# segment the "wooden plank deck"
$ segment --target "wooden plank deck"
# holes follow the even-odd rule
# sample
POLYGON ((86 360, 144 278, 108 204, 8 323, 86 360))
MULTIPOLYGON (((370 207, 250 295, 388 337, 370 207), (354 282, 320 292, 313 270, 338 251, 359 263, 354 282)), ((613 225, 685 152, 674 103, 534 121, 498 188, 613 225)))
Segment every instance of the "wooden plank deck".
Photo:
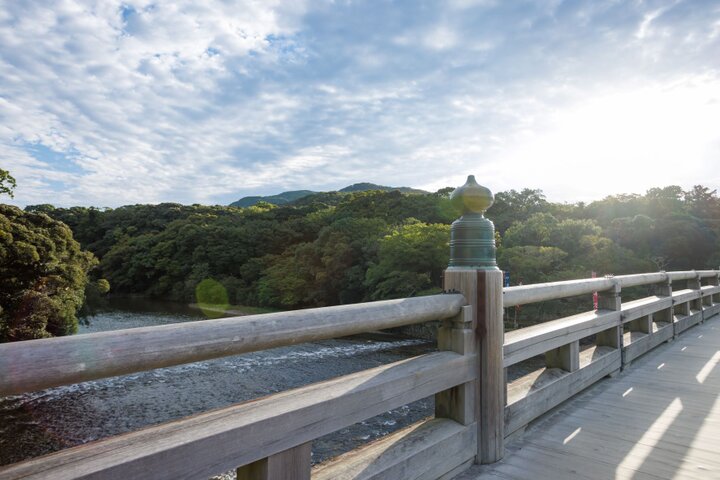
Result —
POLYGON ((571 479, 696 479, 701 480, 720 479, 720 316, 716 315, 702 324, 687 330, 673 342, 663 345, 633 362, 631 366, 615 378, 604 380, 542 417, 519 438, 508 445, 505 458, 496 464, 484 466, 473 466, 455 480, 502 479, 546 479, 550 480, 571 479))

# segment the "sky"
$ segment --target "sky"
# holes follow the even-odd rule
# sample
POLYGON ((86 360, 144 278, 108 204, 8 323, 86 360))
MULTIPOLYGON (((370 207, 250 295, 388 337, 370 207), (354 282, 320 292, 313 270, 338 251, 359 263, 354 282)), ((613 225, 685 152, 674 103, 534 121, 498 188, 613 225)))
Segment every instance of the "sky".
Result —
POLYGON ((667 185, 720 187, 720 1, 479 0, 415 1, 287 0, 207 1, 26 1, 0 0, 0 165, 17 179, 15 197, 0 200, 21 206, 43 203, 108 207, 140 203, 227 204, 243 196, 274 194, 291 189, 335 190, 360 181, 433 190, 462 184, 469 173, 493 191, 541 188, 549 200, 564 202, 588 201, 619 193, 637 193, 667 185))

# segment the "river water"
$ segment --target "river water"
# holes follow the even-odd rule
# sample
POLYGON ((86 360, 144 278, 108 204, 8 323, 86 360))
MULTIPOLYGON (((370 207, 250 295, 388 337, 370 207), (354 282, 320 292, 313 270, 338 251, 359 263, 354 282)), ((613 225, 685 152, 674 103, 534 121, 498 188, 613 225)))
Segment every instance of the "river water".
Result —
MULTIPOLYGON (((434 344, 426 341, 384 334, 371 334, 312 343, 229 357, 50 389, 17 396, 0 398, 0 465, 12 463, 72 446, 263 396, 288 389, 392 362, 434 350, 434 344)), ((430 398, 410 404, 317 440, 313 443, 313 463, 319 462, 432 415, 433 405, 430 398)), ((198 320, 203 318, 201 314, 183 305, 117 298, 112 304, 87 318, 89 325, 82 326, 78 334, 198 320)))

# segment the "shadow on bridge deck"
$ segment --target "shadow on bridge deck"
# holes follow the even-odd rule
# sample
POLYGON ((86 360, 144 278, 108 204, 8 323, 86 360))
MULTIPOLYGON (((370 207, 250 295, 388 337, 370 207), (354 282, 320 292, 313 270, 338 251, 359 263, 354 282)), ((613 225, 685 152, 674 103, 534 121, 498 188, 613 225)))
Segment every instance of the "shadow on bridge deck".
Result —
POLYGON ((653 479, 720 479, 720 337, 720 316, 716 316, 685 332, 673 342, 660 347, 636 361, 617 377, 600 382, 543 417, 528 429, 523 436, 509 445, 504 460, 492 465, 475 466, 459 476, 455 480, 496 479, 653 479))

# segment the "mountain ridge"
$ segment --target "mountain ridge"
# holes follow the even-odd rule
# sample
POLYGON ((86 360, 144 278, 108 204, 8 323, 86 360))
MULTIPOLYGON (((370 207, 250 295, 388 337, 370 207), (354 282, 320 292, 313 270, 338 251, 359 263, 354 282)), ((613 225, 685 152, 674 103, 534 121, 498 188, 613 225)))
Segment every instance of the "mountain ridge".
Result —
MULTIPOLYGON (((260 202, 265 202, 276 205, 285 205, 293 203, 305 197, 316 194, 323 193, 331 193, 329 192, 320 192, 308 190, 296 190, 283 192, 275 195, 263 196, 247 196, 229 204, 229 206, 241 207, 243 208, 253 206, 260 202)), ((399 191, 403 193, 416 194, 425 194, 430 193, 423 190, 407 187, 394 187, 379 185, 367 182, 363 182, 350 185, 336 191, 339 193, 350 193, 373 190, 390 191, 399 191)))

